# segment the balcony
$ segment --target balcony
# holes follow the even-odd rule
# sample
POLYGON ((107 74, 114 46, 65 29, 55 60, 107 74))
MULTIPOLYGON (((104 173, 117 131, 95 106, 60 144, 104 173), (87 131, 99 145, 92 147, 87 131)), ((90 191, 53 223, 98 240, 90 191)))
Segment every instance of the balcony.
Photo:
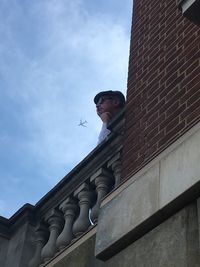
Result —
POLYGON ((110 125, 111 134, 99 145, 49 192, 34 206, 27 204, 23 206, 20 210, 9 219, 0 217, 0 245, 1 249, 0 256, 0 266, 10 266, 31 267, 48 266, 48 264, 65 250, 82 238, 86 234, 95 230, 98 222, 98 214, 102 200, 120 184, 121 176, 121 158, 124 117, 122 111, 110 125), (5 254, 12 256, 6 259, 5 254))

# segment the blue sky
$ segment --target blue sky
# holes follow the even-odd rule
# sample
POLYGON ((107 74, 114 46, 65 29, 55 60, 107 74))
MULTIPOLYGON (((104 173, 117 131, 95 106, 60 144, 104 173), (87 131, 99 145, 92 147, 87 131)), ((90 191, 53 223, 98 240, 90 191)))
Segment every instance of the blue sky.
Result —
POLYGON ((127 75, 132 7, 132 0, 8 0, 0 0, 0 7, 0 100, 0 215, 8 218, 22 206, 26 203, 34 204, 54 186, 90 152, 96 145, 101 123, 95 112, 93 100, 96 93, 103 90, 120 90, 126 94, 127 75), (86 128, 78 126, 80 119, 89 121, 86 128))

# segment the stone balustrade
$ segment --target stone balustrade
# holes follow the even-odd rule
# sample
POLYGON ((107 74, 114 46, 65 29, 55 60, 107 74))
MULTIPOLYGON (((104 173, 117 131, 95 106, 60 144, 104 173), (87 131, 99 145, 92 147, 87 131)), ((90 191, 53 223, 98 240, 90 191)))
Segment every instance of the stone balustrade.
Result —
POLYGON ((35 230, 35 253, 29 263, 29 267, 36 267, 41 266, 55 256, 57 252, 62 251, 79 237, 85 233, 98 222, 98 214, 102 200, 119 182, 120 168, 119 159, 108 163, 109 168, 102 167, 99 169, 88 179, 76 188, 63 202, 56 206, 45 215, 35 230))

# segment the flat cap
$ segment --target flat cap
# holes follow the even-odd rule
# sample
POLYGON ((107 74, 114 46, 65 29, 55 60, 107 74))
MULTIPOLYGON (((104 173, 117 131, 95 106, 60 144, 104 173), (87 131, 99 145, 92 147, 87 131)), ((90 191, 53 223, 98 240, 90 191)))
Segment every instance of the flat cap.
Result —
POLYGON ((97 104, 100 98, 100 97, 105 96, 117 96, 119 99, 122 105, 125 105, 125 98, 123 94, 119 91, 114 91, 110 90, 108 91, 103 91, 98 93, 94 98, 94 103, 97 104))

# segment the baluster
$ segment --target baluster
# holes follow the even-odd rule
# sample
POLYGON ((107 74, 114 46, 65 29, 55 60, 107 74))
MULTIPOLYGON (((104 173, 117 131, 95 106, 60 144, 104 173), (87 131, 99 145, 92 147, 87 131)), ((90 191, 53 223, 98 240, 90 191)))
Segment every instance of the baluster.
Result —
POLYGON ((97 199, 96 203, 92 209, 91 212, 90 216, 93 223, 96 223, 98 219, 98 215, 101 203, 103 198, 106 196, 110 189, 112 184, 113 184, 113 179, 110 173, 106 170, 102 168, 96 172, 91 178, 90 181, 93 182, 94 180, 96 187, 97 195, 97 199))
POLYGON ((120 184, 121 178, 121 161, 117 160, 119 161, 115 161, 112 165, 112 168, 115 179, 115 183, 114 187, 116 187, 120 184))
POLYGON ((56 210, 52 210, 50 214, 46 216, 46 221, 47 221, 49 225, 49 229, 50 233, 48 242, 47 243, 42 250, 41 256, 42 258, 42 262, 45 262, 52 258, 55 254, 57 250, 56 247, 56 241, 61 230, 63 226, 63 222, 64 220, 62 216, 61 212, 60 212, 56 210))
POLYGON ((89 210, 91 205, 92 199, 92 192, 89 191, 89 186, 85 183, 84 183, 74 192, 74 196, 79 199, 79 203, 80 211, 79 215, 73 226, 73 232, 76 237, 82 234, 88 229, 91 224, 90 220, 89 219, 89 210))
POLYGON ((114 188, 118 186, 120 184, 121 178, 121 166, 120 153, 119 153, 109 161, 107 165, 108 168, 112 168, 110 169, 114 172, 113 173, 115 180, 114 188))
POLYGON ((35 252, 33 257, 30 261, 28 266, 31 267, 38 267, 41 262, 41 253, 42 249, 44 246, 46 242, 48 237, 48 233, 47 228, 43 225, 45 224, 39 223, 37 227, 36 228, 35 232, 36 236, 35 241, 36 247, 35 252))
POLYGON ((68 197, 59 207, 62 212, 64 213, 65 223, 63 230, 59 236, 57 240, 56 245, 59 250, 62 250, 65 246, 69 245, 73 237, 73 233, 72 228, 74 220, 78 210, 78 206, 75 201, 75 200, 70 197, 68 197))

